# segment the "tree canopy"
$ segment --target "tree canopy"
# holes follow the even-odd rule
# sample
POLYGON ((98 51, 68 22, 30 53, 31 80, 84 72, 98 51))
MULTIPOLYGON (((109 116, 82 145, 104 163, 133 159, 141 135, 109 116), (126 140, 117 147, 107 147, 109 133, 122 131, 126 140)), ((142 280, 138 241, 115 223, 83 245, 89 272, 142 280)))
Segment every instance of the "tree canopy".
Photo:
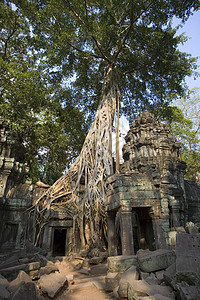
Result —
POLYGON ((26 17, 14 6, 12 1, 1 1, 0 6, 0 30, 1 32, 0 45, 0 114, 4 119, 9 120, 11 126, 18 134, 20 141, 24 143, 26 148, 26 159, 30 166, 31 176, 34 182, 38 180, 42 180, 51 184, 56 180, 81 150, 87 128, 84 121, 84 114, 74 107, 69 89, 64 89, 59 82, 52 82, 52 78, 45 70, 45 65, 40 62, 40 54, 35 50, 33 38, 30 25, 26 17))
MULTIPOLYGON (((2 0, 0 4, 1 14, 1 30, 2 34, 1 43, 1 95, 0 114, 9 119, 26 135, 25 140, 30 150, 28 156, 30 161, 36 160, 34 176, 48 179, 48 175, 41 175, 45 168, 41 166, 46 161, 50 162, 45 170, 52 168, 52 163, 57 155, 58 165, 62 166, 56 173, 64 170, 64 165, 79 152, 85 137, 85 133, 90 125, 102 96, 103 87, 108 69, 112 69, 112 77, 118 84, 125 111, 129 117, 133 117, 140 111, 144 109, 156 110, 166 104, 179 95, 183 95, 184 91, 183 81, 186 75, 191 75, 195 68, 195 59, 189 55, 178 50, 178 44, 185 41, 185 36, 176 36, 176 30, 172 25, 172 18, 176 16, 185 22, 192 12, 199 9, 199 1, 129 0, 124 1, 114 0, 39 0, 2 0)), ((107 88, 111 85, 110 81, 107 88)))

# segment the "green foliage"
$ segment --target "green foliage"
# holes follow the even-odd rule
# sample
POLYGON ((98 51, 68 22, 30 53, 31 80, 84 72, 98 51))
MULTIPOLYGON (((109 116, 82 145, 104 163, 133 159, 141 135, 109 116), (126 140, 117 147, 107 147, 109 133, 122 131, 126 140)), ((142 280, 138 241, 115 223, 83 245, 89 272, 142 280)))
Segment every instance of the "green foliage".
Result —
POLYGON ((181 159, 187 163, 186 175, 189 177, 197 176, 196 175, 200 170, 200 89, 196 88, 191 90, 183 97, 173 102, 173 106, 169 106, 159 111, 157 111, 155 115, 161 120, 169 122, 171 129, 172 133, 181 144, 181 149, 180 153, 181 159))
POLYGON ((182 147, 181 154, 183 160, 186 161, 187 165, 186 176, 191 177, 196 176, 200 169, 200 88, 196 88, 189 91, 187 95, 180 99, 175 101, 174 104, 177 105, 174 116, 174 120, 171 125, 173 133, 180 139, 182 147))
POLYGON ((185 40, 185 36, 176 36, 176 29, 172 29, 171 22, 173 16, 180 17, 184 22, 193 11, 199 9, 199 1, 167 1, 127 0, 123 1, 115 0, 87 0, 83 1, 77 0, 42 0, 38 1, 14 0, 15 4, 22 9, 32 25, 36 49, 46 56, 46 65, 51 71, 56 65, 55 77, 59 73, 64 83, 73 77, 72 89, 74 101, 84 110, 90 122, 95 112, 101 96, 102 86, 107 68, 112 67, 115 79, 119 83, 123 101, 125 105, 125 112, 130 116, 133 110, 135 114, 144 109, 157 108, 170 101, 178 95, 183 95, 184 89, 182 82, 186 75, 191 75, 195 65, 195 60, 188 55, 177 50, 177 45, 185 40))
POLYGON ((0 45, 0 116, 9 121, 12 129, 20 134, 20 140, 24 143, 26 150, 26 159, 31 167, 31 176, 34 181, 41 180, 52 184, 61 174, 80 150, 84 140, 86 128, 84 124, 84 116, 78 109, 73 106, 70 91, 62 88, 61 84, 55 82, 52 88, 53 77, 45 71, 44 61, 40 55, 32 46, 35 40, 31 33, 30 25, 25 17, 21 14, 19 10, 13 8, 10 1, 4 1, 0 3, 0 14, 1 18, 0 25, 1 34, 0 45))
POLYGON ((176 35, 176 30, 171 27, 172 16, 176 16, 185 21, 193 11, 199 9, 200 4, 198 0, 188 1, 108 0, 72 0, 1 0, 0 5, 0 28, 1 32, 0 49, 0 78, 1 90, 0 115, 8 119, 22 135, 27 151, 27 158, 32 164, 32 178, 53 182, 80 150, 87 130, 90 125, 102 94, 104 81, 108 68, 112 68, 112 77, 118 82, 125 107, 125 112, 132 117, 143 109, 157 109, 163 106, 179 95, 183 95, 184 89, 182 82, 186 75, 191 75, 196 67, 195 60, 188 55, 177 50, 178 43, 185 41, 185 37, 176 35))

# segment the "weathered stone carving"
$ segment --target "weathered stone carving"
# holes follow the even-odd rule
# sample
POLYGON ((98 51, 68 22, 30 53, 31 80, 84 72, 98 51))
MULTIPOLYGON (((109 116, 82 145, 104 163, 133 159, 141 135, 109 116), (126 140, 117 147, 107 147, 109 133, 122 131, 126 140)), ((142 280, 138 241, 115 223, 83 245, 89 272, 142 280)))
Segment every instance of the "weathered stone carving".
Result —
POLYGON ((169 232, 175 228, 186 225, 187 217, 187 205, 185 197, 184 182, 184 171, 187 165, 178 158, 180 145, 171 134, 167 125, 156 121, 152 115, 147 111, 140 114, 132 124, 128 133, 125 139, 126 143, 123 148, 123 154, 124 162, 121 166, 121 173, 110 176, 107 180, 107 199, 108 227, 108 245, 110 254, 116 254, 117 244, 116 240, 120 240, 122 254, 131 255, 140 248, 153 250, 161 248, 166 248, 170 247, 169 232), (120 214, 119 222, 120 232, 116 238, 116 233, 115 226, 117 222, 116 214, 120 214))
POLYGON ((18 249, 23 246, 26 240, 28 217, 25 213, 26 209, 32 205, 32 194, 33 186, 27 183, 26 182, 29 170, 27 165, 23 164, 25 150, 22 144, 17 140, 15 135, 9 128, 6 122, 0 119, 0 223, 0 251, 5 252, 16 249, 18 249))

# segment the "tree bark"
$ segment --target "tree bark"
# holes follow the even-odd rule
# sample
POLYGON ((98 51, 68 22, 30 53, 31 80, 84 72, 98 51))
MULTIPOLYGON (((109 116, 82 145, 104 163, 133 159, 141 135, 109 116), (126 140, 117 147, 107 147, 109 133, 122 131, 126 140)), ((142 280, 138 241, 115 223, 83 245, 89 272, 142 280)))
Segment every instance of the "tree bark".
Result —
MULTIPOLYGON (((97 111, 96 115, 86 138, 80 154, 75 162, 59 180, 55 182, 53 186, 40 198, 36 202, 35 208, 37 215, 41 213, 43 209, 52 208, 55 201, 61 205, 71 205, 75 212, 76 216, 80 216, 77 219, 79 227, 82 247, 86 247, 85 243, 86 243, 84 232, 85 228, 85 224, 88 224, 91 234, 91 245, 87 245, 87 247, 96 247, 101 241, 99 223, 105 224, 105 189, 104 185, 105 177, 113 173, 112 144, 112 129, 114 117, 116 110, 116 100, 119 99, 119 88, 113 77, 113 68, 109 67, 106 74, 102 94, 102 98, 97 111), (83 189, 83 182, 85 182, 85 185, 83 189), (80 190, 83 190, 81 195, 80 190)), ((42 225, 43 220, 40 220, 42 225)))

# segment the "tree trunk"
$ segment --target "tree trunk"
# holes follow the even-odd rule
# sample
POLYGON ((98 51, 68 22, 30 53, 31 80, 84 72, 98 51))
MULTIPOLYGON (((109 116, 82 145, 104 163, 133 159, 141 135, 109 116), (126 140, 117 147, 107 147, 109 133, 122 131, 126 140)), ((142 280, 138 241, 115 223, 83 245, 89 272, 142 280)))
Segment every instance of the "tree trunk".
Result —
POLYGON ((56 181, 52 187, 36 202, 35 209, 39 214, 43 209, 52 208, 55 204, 64 205, 71 207, 74 209, 76 216, 80 216, 77 220, 81 234, 81 242, 82 246, 85 246, 84 226, 88 224, 91 234, 91 241, 92 245, 87 245, 95 247, 99 244, 101 239, 99 225, 100 223, 105 224, 105 196, 104 183, 105 177, 113 173, 112 144, 112 129, 114 117, 116 110, 116 103, 119 99, 119 88, 113 77, 113 68, 110 67, 106 73, 101 102, 100 103, 96 115, 86 138, 80 154, 75 162, 60 179, 56 181), (85 183, 83 187, 83 182, 85 183))

